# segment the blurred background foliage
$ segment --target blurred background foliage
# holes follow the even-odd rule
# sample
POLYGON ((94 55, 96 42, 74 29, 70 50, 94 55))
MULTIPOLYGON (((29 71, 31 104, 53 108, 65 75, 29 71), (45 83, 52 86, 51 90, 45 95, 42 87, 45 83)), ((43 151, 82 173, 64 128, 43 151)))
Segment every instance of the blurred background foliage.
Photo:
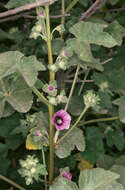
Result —
MULTIPOLYGON (((110 27, 106 28, 105 31, 110 33, 115 36, 118 46, 107 48, 97 45, 92 44, 91 47, 94 57, 100 59, 102 63, 111 58, 111 61, 104 64, 104 72, 97 65, 89 71, 87 79, 84 85, 84 89, 79 97, 77 95, 85 74, 84 69, 81 68, 81 73, 77 82, 73 96, 68 110, 74 121, 81 112, 84 106, 81 102, 83 95, 87 90, 92 89, 98 94, 101 100, 99 108, 94 110, 89 110, 84 120, 80 122, 79 127, 85 134, 86 144, 86 151, 78 153, 76 149, 72 151, 71 155, 66 158, 59 159, 56 155, 55 158, 55 176, 58 175, 60 166, 61 168, 69 166, 73 175, 75 180, 77 181, 77 177, 80 171, 86 168, 100 167, 114 171, 125 173, 125 164, 124 160, 125 152, 125 130, 124 126, 125 120, 125 39, 125 0, 107 0, 103 5, 88 21, 107 24, 108 23, 110 27), (110 118, 112 117, 121 117, 117 120, 105 121, 106 118, 110 118), (97 119, 98 122, 94 121, 93 123, 84 124, 84 121, 93 120, 97 119), (113 30, 116 32, 113 34, 113 30), (98 120, 102 118, 104 120, 98 120), (114 24, 109 24, 113 22, 114 24)), ((29 151, 25 149, 25 145, 26 137, 30 129, 37 124, 32 119, 33 114, 40 111, 47 112, 46 106, 39 102, 38 103, 34 96, 32 107, 28 113, 19 113, 12 108, 7 102, 6 104, 6 108, 0 120, 0 174, 4 175, 22 185, 27 189, 31 189, 31 186, 26 186, 24 181, 17 172, 19 165, 18 159, 25 158, 27 154, 36 154, 41 161, 41 156, 39 151, 29 151)), ((44 40, 39 37, 36 40, 29 38, 32 28, 36 21, 36 11, 34 9, 18 14, 19 15, 0 19, 0 53, 3 53, 7 51, 19 51, 26 56, 35 55, 46 67, 47 63, 47 48, 44 40)), ((67 40, 74 36, 68 31, 72 26, 78 22, 82 13, 88 9, 95 0, 78 0, 75 6, 69 11, 70 15, 65 18, 65 25, 64 39, 63 41, 56 32, 52 41, 54 60, 67 40)), ((60 70, 57 74, 57 81, 59 85, 58 88, 65 88, 68 95, 75 72, 74 67, 70 67, 68 71, 60 73, 60 70)), ((15 0, 1 0, 0 5, 0 13, 9 10, 7 9, 15 8, 34 1, 35 0, 23 0, 19 1, 15 0)), ((59 0, 51 6, 50 11, 51 16, 61 15, 61 1, 59 0)), ((53 30, 61 22, 61 18, 51 18, 51 26, 53 30)), ((48 72, 43 73, 39 72, 39 79, 43 81, 43 82, 48 81, 48 72)), ((8 190, 11 186, 1 181, 1 190, 8 190)), ((38 183, 34 183, 31 190, 40 189, 40 185, 38 183)), ((48 148, 46 148, 47 167, 49 160, 48 148)), ((73 1, 71 0, 66 0, 66 8, 73 1)), ((125 186, 124 179, 119 182, 125 186)))

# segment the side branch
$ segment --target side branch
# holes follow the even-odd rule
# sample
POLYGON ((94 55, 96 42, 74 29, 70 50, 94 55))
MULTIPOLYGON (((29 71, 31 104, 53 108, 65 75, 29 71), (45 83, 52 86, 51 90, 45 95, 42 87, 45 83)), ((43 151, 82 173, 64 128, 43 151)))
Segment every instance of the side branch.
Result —
POLYGON ((96 2, 92 4, 92 5, 87 11, 83 13, 79 21, 84 21, 88 19, 89 17, 95 13, 97 9, 99 9, 104 2, 106 0, 96 0, 96 2))
MULTIPOLYGON (((4 18, 0 20, 0 23, 2 23, 12 20, 13 21, 14 20, 18 20, 16 19, 23 17, 21 18, 35 19, 38 17, 34 16, 33 16, 27 13, 20 13, 22 14, 12 16, 10 17, 4 18)), ((69 14, 65 14, 63 15, 51 15, 50 18, 55 19, 57 19, 61 17, 67 17, 71 15, 69 14)))
POLYGON ((0 13, 0 18, 5 17, 16 14, 20 12, 34 8, 40 6, 45 6, 46 4, 50 4, 55 2, 56 1, 58 0, 42 0, 34 3, 27 4, 23 6, 10 10, 2 13, 0 13))

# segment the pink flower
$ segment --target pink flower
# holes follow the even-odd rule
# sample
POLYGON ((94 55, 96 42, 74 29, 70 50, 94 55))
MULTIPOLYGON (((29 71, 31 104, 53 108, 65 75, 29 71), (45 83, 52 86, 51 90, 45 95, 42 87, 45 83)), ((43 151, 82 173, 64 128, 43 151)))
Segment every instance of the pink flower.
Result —
POLYGON ((45 17, 45 13, 44 12, 40 12, 40 17, 43 18, 45 17))
POLYGON ((49 87, 48 85, 48 90, 51 91, 52 91, 54 90, 54 86, 50 85, 49 87))
POLYGON ((67 57, 68 55, 66 51, 64 51, 64 56, 67 57))
POLYGON ((40 136, 40 135, 39 131, 36 131, 35 134, 35 136, 40 136))
POLYGON ((62 177, 66 178, 71 181, 72 177, 72 174, 69 172, 63 172, 62 175, 62 177))
POLYGON ((71 120, 71 116, 65 111, 64 110, 60 110, 53 115, 52 124, 57 128, 55 129, 60 130, 69 129, 71 120))

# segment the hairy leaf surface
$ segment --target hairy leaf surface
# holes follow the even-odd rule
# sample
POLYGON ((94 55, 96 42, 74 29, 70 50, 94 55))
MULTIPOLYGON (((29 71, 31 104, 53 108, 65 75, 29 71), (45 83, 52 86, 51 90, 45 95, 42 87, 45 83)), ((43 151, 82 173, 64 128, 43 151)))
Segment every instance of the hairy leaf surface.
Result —
POLYGON ((50 189, 48 190, 78 190, 78 189, 77 185, 73 182, 66 179, 62 177, 59 177, 55 183, 51 186, 50 185, 50 189))
POLYGON ((57 145, 55 150, 56 154, 59 158, 64 158, 70 155, 71 152, 76 146, 79 151, 84 151, 85 149, 85 139, 81 130, 82 129, 76 128, 74 128, 69 135, 64 138, 64 140, 63 140, 57 145))
MULTIPOLYGON (((79 189, 82 190, 103 190, 103 189, 107 190, 107 188, 103 188, 107 185, 112 183, 112 182, 120 177, 119 174, 109 171, 107 171, 101 168, 96 168, 94 169, 88 170, 88 169, 83 171, 80 173, 79 182, 79 189)), ((117 190, 119 190, 118 188, 117 190)))
MULTIPOLYGON (((13 108, 19 112, 25 113, 26 112, 31 108, 33 100, 32 92, 30 88, 27 85, 23 78, 19 77, 15 80, 16 79, 9 80, 9 78, 7 78, 1 81, 0 88, 0 93, 2 97, 3 101, 3 102, 2 106, 4 106, 4 101, 5 102, 8 102, 13 108)), ((2 115, 4 113, 1 113, 1 117, 2 115)), ((4 107, 1 109, 4 110, 4 107)))

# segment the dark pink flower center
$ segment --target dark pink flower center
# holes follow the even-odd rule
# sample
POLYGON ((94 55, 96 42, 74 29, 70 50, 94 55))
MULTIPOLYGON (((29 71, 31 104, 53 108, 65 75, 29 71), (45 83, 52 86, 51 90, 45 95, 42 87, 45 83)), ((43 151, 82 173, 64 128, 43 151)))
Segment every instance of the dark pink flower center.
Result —
POLYGON ((49 86, 48 89, 49 91, 53 91, 54 89, 54 87, 53 86, 49 86))
POLYGON ((44 12, 40 12, 40 16, 44 16, 44 12))
POLYGON ((63 121, 64 120, 60 117, 56 117, 55 119, 55 123, 58 125, 62 125, 63 121))
POLYGON ((37 130, 35 133, 35 136, 40 136, 40 134, 37 130))
POLYGON ((67 58, 68 55, 66 51, 64 51, 64 56, 66 56, 67 58))
POLYGON ((69 180, 73 179, 72 178, 72 174, 68 172, 63 172, 62 175, 63 177, 68 179, 69 180))

